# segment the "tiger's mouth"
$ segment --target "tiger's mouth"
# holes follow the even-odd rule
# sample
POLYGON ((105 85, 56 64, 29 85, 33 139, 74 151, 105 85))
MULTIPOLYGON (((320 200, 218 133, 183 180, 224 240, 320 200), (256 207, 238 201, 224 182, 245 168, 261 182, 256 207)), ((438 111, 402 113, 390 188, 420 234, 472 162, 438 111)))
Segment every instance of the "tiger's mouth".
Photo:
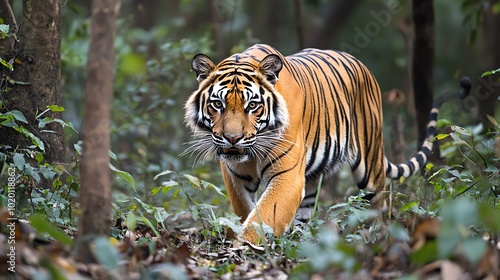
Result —
POLYGON ((219 148, 218 150, 218 154, 231 155, 242 155, 247 154, 247 153, 246 149, 242 148, 236 148, 232 147, 234 148, 219 148))
POLYGON ((236 148, 232 147, 234 148, 219 148, 217 151, 218 158, 225 161, 231 161, 242 162, 246 161, 249 157, 249 153, 248 149, 244 148, 236 148))

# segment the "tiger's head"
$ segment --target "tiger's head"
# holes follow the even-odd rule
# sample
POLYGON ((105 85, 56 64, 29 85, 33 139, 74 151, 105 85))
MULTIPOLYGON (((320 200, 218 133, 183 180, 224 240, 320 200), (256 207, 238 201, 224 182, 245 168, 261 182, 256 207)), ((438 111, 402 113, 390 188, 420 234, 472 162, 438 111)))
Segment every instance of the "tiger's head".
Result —
POLYGON ((242 163, 251 159, 256 159, 268 157, 270 151, 283 136, 283 134, 289 123, 289 115, 286 103, 282 96, 275 88, 283 63, 279 55, 271 54, 267 56, 258 63, 251 60, 242 61, 233 57, 228 58, 216 66, 209 57, 203 54, 197 54, 192 60, 192 68, 196 74, 196 78, 199 83, 199 87, 190 97, 185 106, 185 120, 187 124, 199 139, 191 142, 191 146, 184 153, 197 153, 197 160, 203 160, 207 155, 216 154, 221 161, 242 163))

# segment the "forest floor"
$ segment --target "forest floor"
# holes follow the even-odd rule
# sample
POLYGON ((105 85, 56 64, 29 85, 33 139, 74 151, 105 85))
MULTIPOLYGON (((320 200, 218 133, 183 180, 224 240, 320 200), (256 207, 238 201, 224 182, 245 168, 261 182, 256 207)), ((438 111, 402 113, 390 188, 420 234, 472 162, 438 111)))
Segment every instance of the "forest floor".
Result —
MULTIPOLYGON (((0 257, 0 277, 4 279, 211 279, 402 279, 488 279, 500 279, 500 253, 498 236, 481 236, 486 242, 486 249, 476 243, 477 248, 465 249, 465 242, 445 258, 436 258, 436 247, 443 243, 437 242, 442 227, 440 219, 432 218, 399 220, 400 224, 410 233, 407 239, 395 227, 380 227, 381 221, 372 221, 358 227, 359 233, 365 232, 368 242, 354 242, 352 236, 341 237, 336 223, 325 222, 313 229, 318 237, 315 241, 299 241, 311 232, 298 227, 288 237, 269 239, 261 245, 254 245, 234 237, 228 238, 225 229, 218 234, 207 234, 205 227, 176 228, 153 231, 150 227, 138 225, 134 232, 127 231, 122 240, 111 238, 94 242, 97 264, 84 264, 76 262, 70 246, 62 244, 45 235, 36 234, 27 221, 10 221, 3 210, 1 218, 2 232, 0 236, 1 251, 8 253, 0 257), (470 256, 473 251, 478 251, 478 256, 470 256)), ((75 232, 65 229, 68 236, 75 236, 75 232)), ((121 230, 120 225, 114 228, 121 230)))

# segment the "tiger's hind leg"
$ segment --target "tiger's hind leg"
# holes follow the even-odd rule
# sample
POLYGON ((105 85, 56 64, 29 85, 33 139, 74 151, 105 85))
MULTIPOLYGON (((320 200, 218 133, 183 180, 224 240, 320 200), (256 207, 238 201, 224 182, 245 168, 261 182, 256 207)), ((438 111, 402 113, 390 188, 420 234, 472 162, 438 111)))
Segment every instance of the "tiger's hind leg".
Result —
POLYGON ((372 202, 370 203, 380 206, 384 205, 383 195, 385 195, 386 183, 386 178, 383 148, 380 145, 370 151, 363 149, 359 152, 359 158, 350 165, 355 182, 360 190, 365 190, 370 193, 364 197, 372 202))

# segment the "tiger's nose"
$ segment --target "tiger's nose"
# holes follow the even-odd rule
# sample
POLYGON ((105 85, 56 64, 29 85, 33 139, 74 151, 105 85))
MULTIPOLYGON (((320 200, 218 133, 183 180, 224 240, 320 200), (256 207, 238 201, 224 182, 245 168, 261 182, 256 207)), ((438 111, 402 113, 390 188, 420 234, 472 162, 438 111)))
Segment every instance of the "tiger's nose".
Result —
POLYGON ((224 138, 228 141, 233 145, 235 144, 245 136, 242 134, 224 134, 224 138))

